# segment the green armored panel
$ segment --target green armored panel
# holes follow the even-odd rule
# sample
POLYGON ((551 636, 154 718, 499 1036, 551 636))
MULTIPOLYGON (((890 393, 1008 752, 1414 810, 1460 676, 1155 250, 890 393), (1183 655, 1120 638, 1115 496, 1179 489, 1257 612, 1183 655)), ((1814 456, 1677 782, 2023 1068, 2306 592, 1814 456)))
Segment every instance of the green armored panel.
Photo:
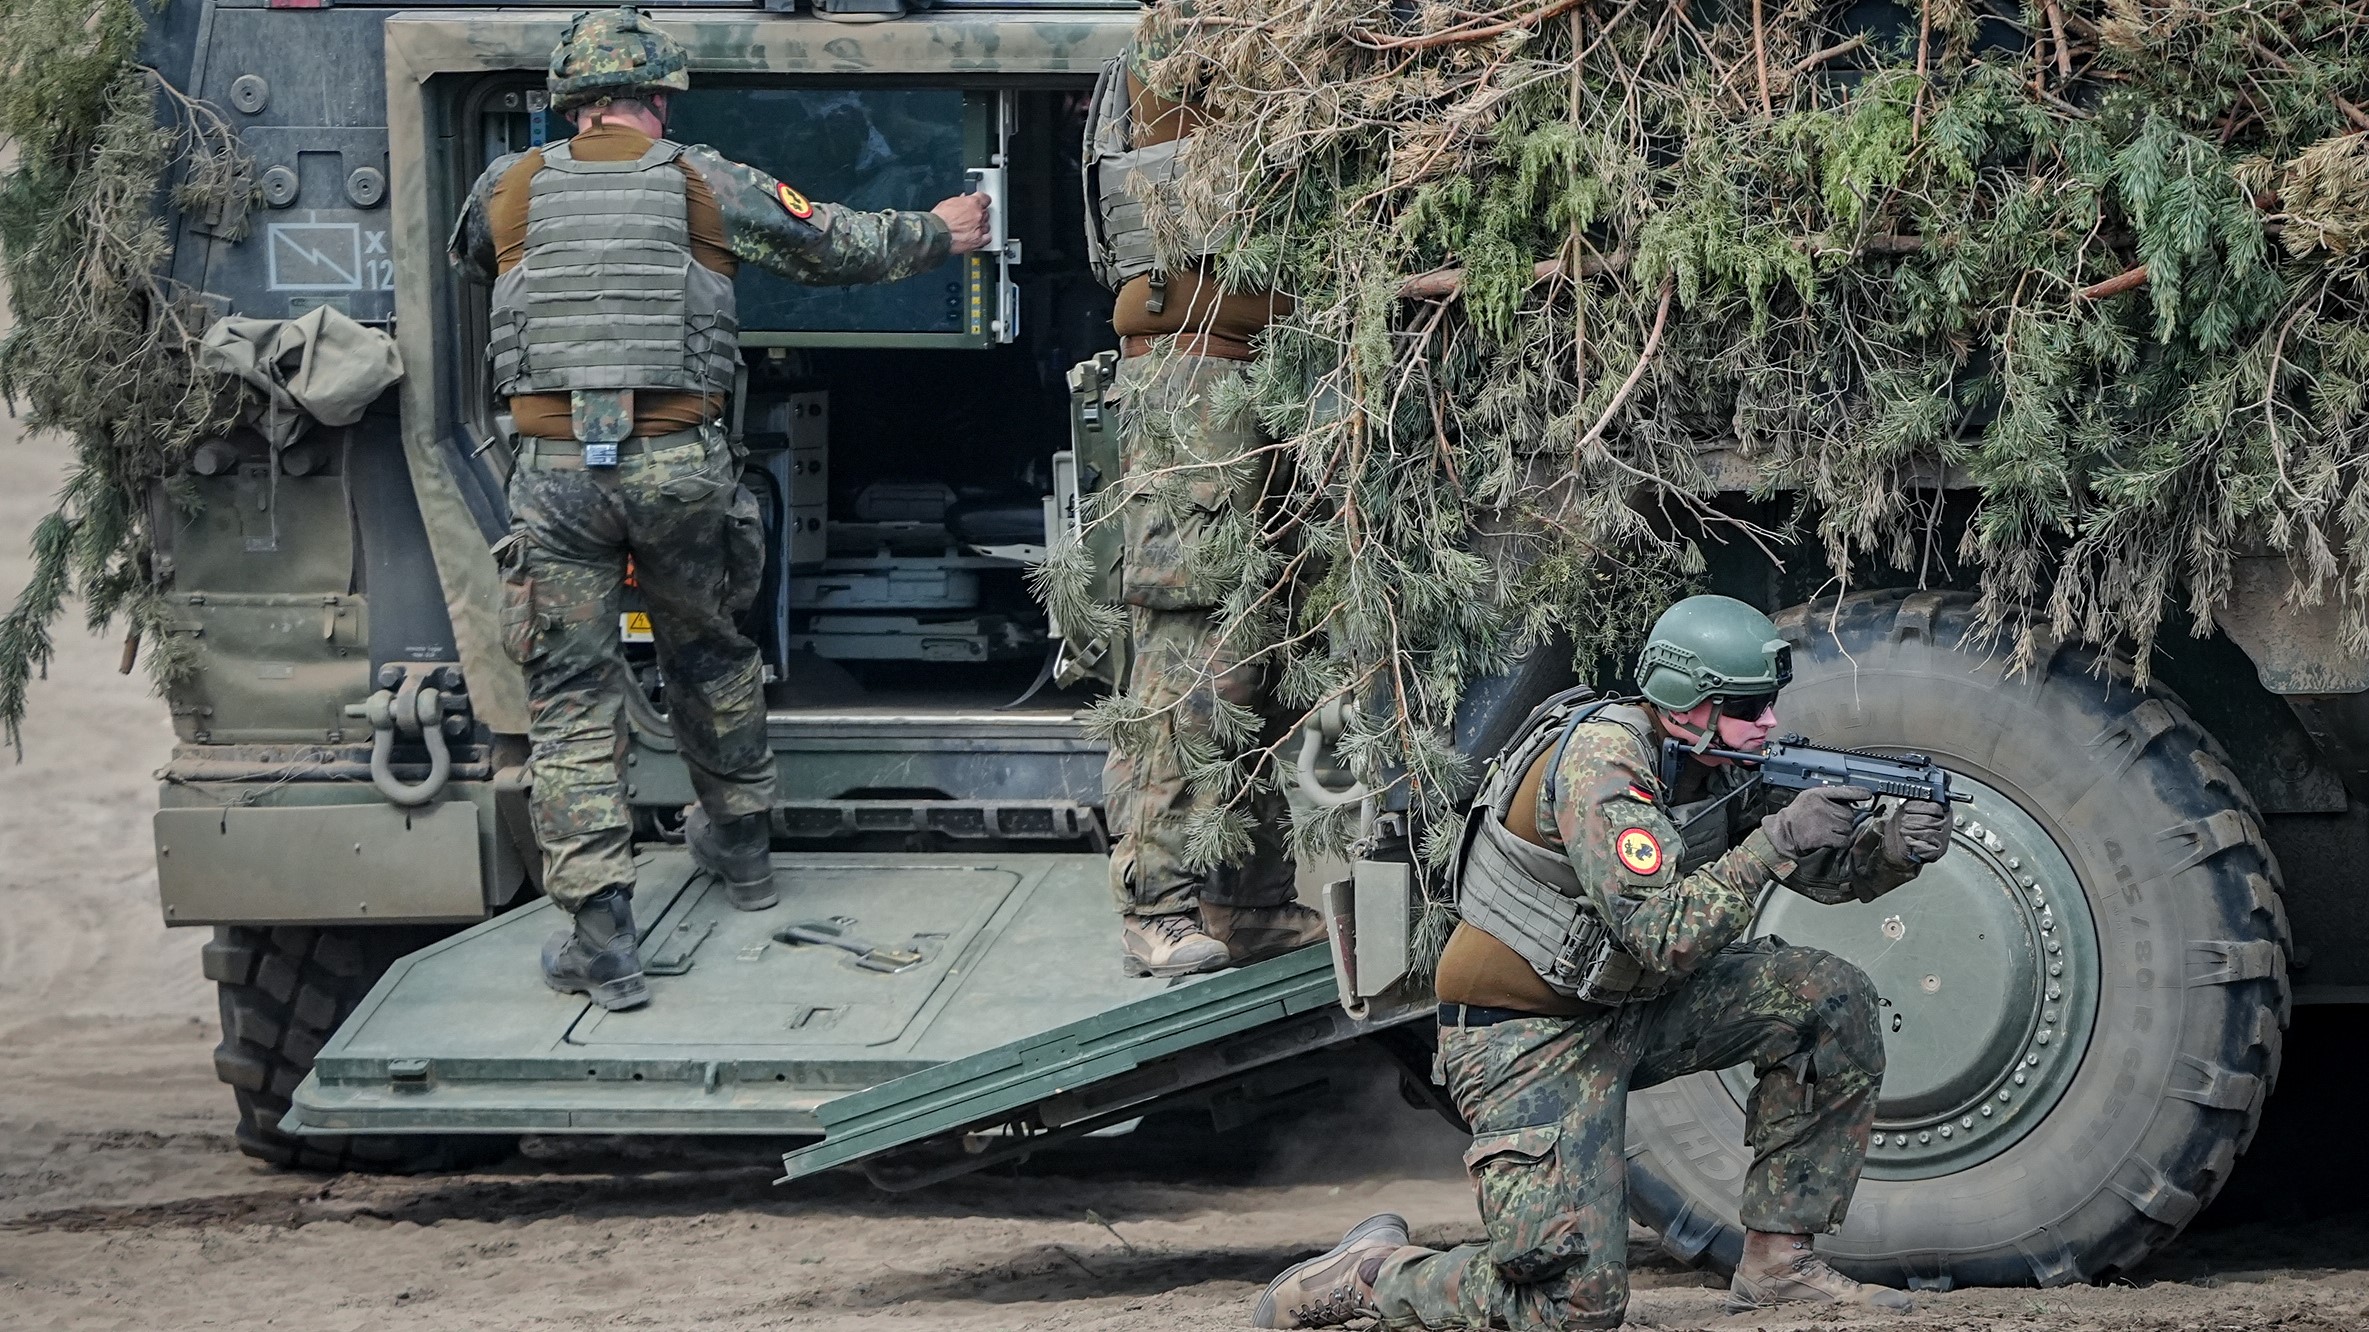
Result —
POLYGON ((315 749, 314 781, 224 779, 239 768, 236 749, 210 759, 181 756, 167 769, 153 820, 161 907, 167 924, 367 924, 482 920, 489 890, 506 900, 525 875, 513 841, 498 827, 490 782, 451 780, 437 801, 409 808, 388 804, 367 778, 367 746, 315 749))
MULTIPOLYGON (((759 913, 734 912, 677 850, 643 856, 634 907, 643 927, 654 1001, 646 1009, 610 1014, 541 984, 537 952, 565 918, 545 903, 506 914, 397 962, 322 1050, 284 1126, 289 1132, 490 1131, 815 1132, 816 1107, 837 1097, 1146 1000, 1199 990, 1217 977, 1182 985, 1124 975, 1103 855, 777 855, 781 904, 759 913), (883 972, 846 948, 779 941, 789 926, 820 921, 858 938, 920 952, 918 964, 883 972)), ((1330 970, 1319 970, 1313 989, 1329 1003, 1330 970)))
MULTIPOLYGON (((969 1126, 991 1125, 1030 1107, 1121 1078, 1158 1061, 1316 1011, 1328 1018, 1309 1031, 1279 1032, 1267 1051, 1252 1047, 1227 1050, 1217 1062, 1229 1071, 1356 1034, 1356 1027, 1334 1005, 1336 985, 1327 949, 1312 946, 1263 963, 1197 978, 1100 1013, 825 1103, 816 1112, 827 1139, 784 1156, 785 1183, 969 1126)), ((1209 1070, 1176 1069, 1100 1098, 1081 1095, 1068 1109, 1080 1122, 1165 1092, 1212 1080, 1209 1070)), ((1038 1116, 1051 1128, 1058 1114, 1038 1116)))
POLYGON ((198 806, 161 808, 153 817, 160 896, 167 924, 345 921, 382 922, 475 920, 484 913, 479 806, 463 797, 407 809, 374 799, 364 803, 267 806, 198 806))

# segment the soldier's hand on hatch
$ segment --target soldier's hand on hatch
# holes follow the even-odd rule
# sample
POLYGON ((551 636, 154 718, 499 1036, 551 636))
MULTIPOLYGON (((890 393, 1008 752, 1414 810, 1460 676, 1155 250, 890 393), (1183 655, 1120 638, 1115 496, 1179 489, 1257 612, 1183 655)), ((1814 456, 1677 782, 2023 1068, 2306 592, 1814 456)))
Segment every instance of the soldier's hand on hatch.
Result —
POLYGON ((1875 798, 1873 791, 1851 786, 1816 787, 1799 792, 1788 805, 1762 821, 1761 827, 1780 856, 1794 860, 1812 851, 1848 846, 1863 807, 1875 798))
POLYGON ((930 211, 947 223, 952 236, 952 253, 958 255, 972 253, 986 248, 992 240, 990 195, 975 193, 948 198, 938 204, 930 211))
POLYGON ((1939 803, 1926 800, 1905 800, 1886 818, 1883 833, 1883 855, 1896 865, 1905 866, 1930 864, 1940 859, 1948 847, 1951 820, 1947 809, 1939 803))

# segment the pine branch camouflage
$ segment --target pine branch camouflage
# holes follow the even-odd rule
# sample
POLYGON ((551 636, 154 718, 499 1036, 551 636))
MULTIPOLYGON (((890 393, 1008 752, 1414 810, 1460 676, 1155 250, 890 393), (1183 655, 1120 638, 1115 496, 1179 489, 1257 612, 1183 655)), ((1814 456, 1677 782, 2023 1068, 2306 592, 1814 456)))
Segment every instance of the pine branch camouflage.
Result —
POLYGON ((191 446, 230 423, 235 403, 222 379, 196 366, 195 351, 206 318, 188 294, 161 276, 172 253, 169 222, 156 210, 158 181, 178 179, 172 202, 235 239, 255 194, 251 165, 219 111, 188 98, 134 60, 145 22, 133 0, 17 0, 0 10, 0 136, 13 141, 16 163, 0 182, 0 264, 4 264, 13 326, 0 345, 0 390, 21 414, 29 437, 53 431, 75 455, 54 511, 37 525, 32 542, 33 574, 0 624, 0 737, 16 744, 29 683, 52 658, 51 630, 69 599, 78 597, 93 632, 121 622, 146 650, 149 675, 162 688, 186 678, 191 662, 186 640, 167 635, 168 609, 159 590, 153 523, 172 521, 189 500, 181 464, 191 446))
POLYGON ((1979 630, 2023 666, 2054 636, 2090 638, 2131 657, 2140 676, 2173 608, 2208 633, 2241 550, 2284 557, 2304 598, 2339 605, 2350 643, 2369 648, 2369 333, 2363 329, 2369 63, 2353 5, 2063 3, 2061 35, 2036 5, 2016 15, 1937 1, 1895 27, 1853 32, 1825 5, 1714 10, 1660 3, 1531 7, 1198 0, 1149 11, 1142 70, 1155 91, 1209 110, 1187 202, 1230 213, 1241 242, 1217 261, 1228 286, 1289 292, 1296 311, 1269 331, 1247 386, 1285 467, 1282 506, 1308 559, 1283 607, 1253 582, 1220 608, 1226 624, 1252 622, 1289 708, 1349 692, 1360 710, 1345 751, 1366 780, 1402 784, 1419 813, 1443 814, 1471 781, 1445 740, 1467 685, 1560 631, 1583 669, 1631 652, 1651 614, 1703 574, 1706 546, 1808 541, 1836 577, 1918 580, 1979 590, 1979 630), (1797 498, 1740 511, 1711 501, 1736 488, 1797 498), (1944 506, 1934 484, 1945 476, 1967 496, 1944 506))

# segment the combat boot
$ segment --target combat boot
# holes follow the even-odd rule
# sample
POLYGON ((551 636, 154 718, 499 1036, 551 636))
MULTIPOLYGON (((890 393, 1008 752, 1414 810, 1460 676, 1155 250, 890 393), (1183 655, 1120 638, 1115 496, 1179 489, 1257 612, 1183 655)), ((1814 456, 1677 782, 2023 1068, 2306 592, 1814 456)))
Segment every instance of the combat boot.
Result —
POLYGON ((683 827, 687 847, 696 865, 723 884, 732 907, 746 912, 771 908, 779 901, 770 856, 769 817, 759 814, 734 819, 727 825, 714 824, 702 806, 694 802, 686 811, 683 827))
POLYGON ((1223 969, 1231 962, 1227 947, 1205 931, 1195 915, 1188 912, 1145 916, 1132 913, 1123 915, 1122 937, 1125 973, 1131 976, 1174 977, 1223 969))
POLYGON ((555 933, 542 949, 542 967, 548 986, 563 993, 582 993, 608 1011, 631 1009, 647 1003, 650 997, 640 961, 628 890, 612 887, 591 895, 576 911, 571 929, 555 933))
POLYGON ((1264 1329, 1302 1329, 1338 1326, 1378 1314, 1373 1289, 1383 1263, 1394 1253, 1410 1244, 1406 1221, 1398 1214, 1380 1213, 1356 1224, 1332 1250, 1286 1269, 1267 1286, 1255 1308, 1253 1326, 1264 1329))
POLYGON ((1739 1262, 1725 1311, 1736 1314, 1788 1303, 1839 1304, 1901 1314, 1913 1312, 1914 1301, 1902 1291, 1860 1283, 1840 1273, 1815 1255, 1810 1237, 1793 1235, 1780 1244, 1774 1257, 1755 1268, 1739 1262))
POLYGON ((1284 953, 1326 939, 1327 931, 1322 914, 1296 901, 1270 907, 1233 907, 1204 903, 1199 908, 1206 932, 1227 947, 1230 965, 1240 965, 1284 953))

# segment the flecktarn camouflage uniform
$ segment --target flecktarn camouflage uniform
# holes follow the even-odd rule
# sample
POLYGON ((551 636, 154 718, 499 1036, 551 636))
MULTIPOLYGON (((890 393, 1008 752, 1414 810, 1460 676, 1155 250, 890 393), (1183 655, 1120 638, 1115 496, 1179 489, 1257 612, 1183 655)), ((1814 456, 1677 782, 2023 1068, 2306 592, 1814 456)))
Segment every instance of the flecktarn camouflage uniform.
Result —
POLYGON ((1112 493, 1123 532, 1122 596, 1128 607, 1132 654, 1127 687, 1132 710, 1154 718, 1151 728, 1111 747, 1104 771, 1105 804, 1115 841, 1110 878, 1120 911, 1148 915, 1191 911, 1197 903, 1266 908, 1294 900, 1293 867, 1284 848, 1284 802, 1270 791, 1249 798, 1254 850, 1243 863, 1209 871, 1189 867, 1184 834, 1189 819, 1214 797, 1193 790, 1186 776, 1188 748, 1213 746, 1212 717, 1220 699, 1266 717, 1261 744, 1272 743, 1290 722, 1269 707, 1268 668, 1218 631, 1215 612, 1235 579, 1227 545, 1255 526, 1268 478, 1262 436, 1244 402, 1245 362, 1188 354, 1167 343, 1120 362, 1114 389, 1122 473, 1112 493))
POLYGON ((1440 1254, 1401 1250, 1380 1270, 1373 1295, 1389 1328, 1614 1328, 1627 1309, 1625 1107, 1628 1092, 1696 1072, 1748 1064, 1759 1077, 1745 1111, 1754 1158, 1742 1188, 1741 1221, 1755 1231, 1812 1235, 1840 1226, 1864 1162, 1885 1062, 1871 981, 1840 957, 1770 939, 1742 940, 1764 885, 1773 879, 1825 903, 1854 900, 1853 885, 1880 892, 1915 873, 1874 858, 1870 844, 1788 861, 1748 817, 1689 854, 1640 728, 1643 713, 1621 708, 1575 728, 1539 797, 1538 828, 1567 855, 1622 947, 1653 973, 1680 979, 1654 999, 1574 1017, 1540 1017, 1440 1030, 1439 1070, 1475 1136, 1466 1158, 1489 1239, 1440 1254))
POLYGON ((524 443, 509 491, 514 529, 495 549, 505 588, 504 646, 527 671, 534 783, 533 817, 550 897, 571 912, 592 893, 633 882, 630 818, 619 780, 620 714, 627 682, 618 649, 625 552, 636 554, 635 579, 648 610, 677 740, 702 806, 718 821, 769 812, 774 783, 758 652, 733 621, 753 601, 761 575, 763 539, 756 503, 738 483, 737 467, 718 430, 661 437, 658 447, 624 454, 615 467, 583 468, 570 443, 524 443))
MULTIPOLYGON (((634 883, 628 810, 619 779, 620 715, 628 682, 618 655, 620 600, 628 553, 648 609, 677 737, 702 806, 717 824, 771 809, 774 773, 766 737, 759 655, 733 621, 756 595, 764 546, 755 503, 739 483, 739 463, 718 422, 689 432, 627 442, 615 467, 584 468, 575 440, 524 440, 508 491, 514 526, 497 550, 505 583, 504 646, 528 673, 534 823, 546 857, 545 891, 571 912, 597 892, 634 883)), ((935 267, 951 252, 946 226, 923 212, 863 212, 808 200, 761 171, 691 146, 681 160, 707 180, 722 213, 729 247, 740 260, 810 285, 893 281, 935 267)), ((495 276, 496 250, 487 209, 494 187, 519 159, 498 159, 478 180, 456 232, 452 256, 466 274, 488 282, 495 276)))
MULTIPOLYGON (((1233 758, 1235 747, 1220 744, 1211 725, 1220 700, 1249 710, 1266 721, 1256 744, 1273 744, 1290 722, 1272 709, 1268 666, 1215 627, 1216 609, 1241 582, 1240 557, 1263 540, 1257 521, 1268 486, 1267 442, 1247 407, 1249 362, 1199 353, 1191 326, 1178 335, 1163 334, 1120 362, 1111 396, 1117 415, 1121 476, 1108 493, 1123 531, 1121 598, 1127 605, 1131 654, 1126 688, 1130 714, 1152 719, 1116 737, 1103 770, 1106 813, 1114 839, 1110 881, 1120 912, 1147 917, 1192 912, 1197 904, 1267 909, 1294 901, 1293 867, 1285 849, 1285 801, 1272 791, 1258 792, 1238 807, 1251 823, 1251 851, 1237 863, 1213 868, 1192 864, 1185 847, 1187 824, 1225 798, 1192 790, 1186 775, 1195 754, 1213 762, 1233 758)), ((1125 59, 1134 80, 1149 85, 1152 65, 1165 51, 1162 26, 1148 10, 1125 59)))

